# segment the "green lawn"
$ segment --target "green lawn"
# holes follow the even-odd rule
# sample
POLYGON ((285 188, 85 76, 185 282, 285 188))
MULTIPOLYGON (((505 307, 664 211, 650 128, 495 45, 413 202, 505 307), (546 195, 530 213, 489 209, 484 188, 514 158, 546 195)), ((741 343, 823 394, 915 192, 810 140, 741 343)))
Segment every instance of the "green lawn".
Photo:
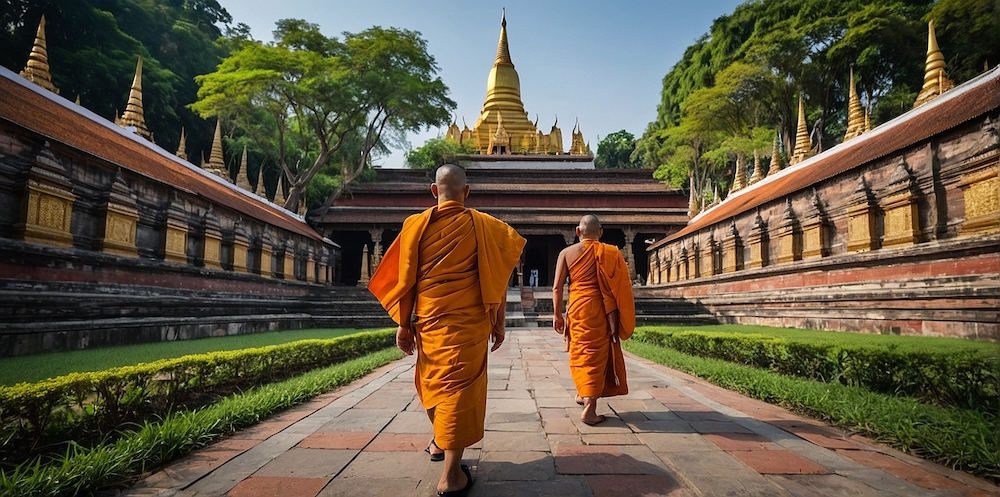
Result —
POLYGON ((950 352, 979 351, 1000 355, 1000 343, 994 343, 952 338, 936 337, 885 335, 845 332, 796 329, 746 325, 710 325, 688 326, 648 325, 638 327, 638 329, 660 330, 668 332, 694 331, 699 332, 720 332, 761 335, 787 339, 808 341, 814 343, 845 345, 863 345, 895 348, 901 352, 917 351, 950 352))
POLYGON ((74 372, 100 371, 111 368, 215 351, 248 349, 308 339, 327 339, 367 331, 356 329, 309 329, 301 330, 262 333, 132 345, 13 357, 0 358, 0 385, 11 385, 21 382, 33 382, 74 372))

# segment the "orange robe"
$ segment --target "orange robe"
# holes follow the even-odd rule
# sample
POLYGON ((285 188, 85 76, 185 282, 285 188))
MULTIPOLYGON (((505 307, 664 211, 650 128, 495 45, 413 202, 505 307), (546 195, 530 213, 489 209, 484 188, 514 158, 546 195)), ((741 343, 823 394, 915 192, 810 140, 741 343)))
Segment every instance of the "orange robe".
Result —
POLYGON ((584 249, 580 256, 569 265, 570 289, 567 319, 570 335, 570 369, 578 394, 583 397, 606 397, 628 394, 628 389, 624 361, 620 340, 631 336, 635 325, 634 302, 628 268, 619 250, 614 246, 591 240, 584 240, 584 249), (607 315, 616 309, 619 313, 618 336, 611 336, 607 315))
POLYGON ((487 387, 487 359, 491 331, 498 318, 499 307, 504 300, 509 277, 519 258, 525 241, 515 230, 499 220, 465 207, 460 202, 445 202, 438 206, 406 219, 400 234, 386 252, 368 287, 398 324, 410 316, 399 316, 399 300, 415 288, 416 296, 414 307, 417 354, 415 383, 419 398, 426 409, 434 408, 434 435, 436 444, 443 449, 465 448, 483 438, 487 387))

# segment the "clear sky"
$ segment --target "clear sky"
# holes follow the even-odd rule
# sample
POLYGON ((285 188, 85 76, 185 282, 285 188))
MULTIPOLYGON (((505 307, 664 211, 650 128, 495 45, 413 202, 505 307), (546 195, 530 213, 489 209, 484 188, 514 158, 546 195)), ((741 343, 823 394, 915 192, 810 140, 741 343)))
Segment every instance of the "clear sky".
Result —
MULTIPOLYGON (((664 75, 680 60, 684 50, 707 31, 715 18, 731 13, 742 0, 629 0, 607 1, 579 0, 504 0, 500 1, 454 0, 219 0, 237 22, 248 24, 255 39, 270 41, 275 20, 293 17, 317 24, 326 36, 339 36, 343 31, 358 32, 375 25, 420 31, 440 68, 439 74, 449 89, 461 128, 463 116, 471 128, 478 117, 485 97, 487 78, 494 60, 500 31, 501 9, 505 6, 510 54, 520 79, 522 100, 532 122, 538 114, 538 128, 548 131, 557 115, 567 150, 571 130, 577 118, 585 138, 596 153, 598 139, 623 128, 638 137, 655 117, 664 75)), ((429 138, 444 134, 446 127, 408 136, 411 147, 418 147, 429 138)), ((385 167, 402 167, 403 153, 399 150, 375 162, 385 167)))

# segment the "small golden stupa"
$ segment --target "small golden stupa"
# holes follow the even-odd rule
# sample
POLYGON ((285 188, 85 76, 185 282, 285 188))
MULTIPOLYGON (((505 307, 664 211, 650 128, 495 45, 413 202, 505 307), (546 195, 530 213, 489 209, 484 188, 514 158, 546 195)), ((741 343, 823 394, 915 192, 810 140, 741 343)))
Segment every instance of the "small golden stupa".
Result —
POLYGON ((953 82, 948 78, 945 71, 946 67, 945 59, 937 43, 933 20, 928 23, 928 47, 925 65, 925 74, 922 88, 914 104, 914 108, 924 104, 942 94, 954 86, 953 82))
POLYGON ((25 68, 20 73, 21 76, 44 88, 57 94, 61 91, 53 85, 51 78, 47 56, 47 45, 45 33, 45 18, 42 14, 37 30, 33 46, 28 58, 25 68))
POLYGON ((147 139, 152 140, 152 135, 145 125, 142 97, 142 58, 138 57, 137 63, 133 81, 124 113, 116 122, 119 126, 126 127, 135 127, 135 133, 147 139))

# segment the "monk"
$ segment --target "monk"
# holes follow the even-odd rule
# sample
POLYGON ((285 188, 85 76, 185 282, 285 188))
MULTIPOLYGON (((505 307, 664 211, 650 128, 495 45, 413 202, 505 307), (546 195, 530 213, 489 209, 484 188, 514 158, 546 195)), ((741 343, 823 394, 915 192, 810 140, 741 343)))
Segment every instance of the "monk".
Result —
POLYGON ((490 216, 465 207, 464 203, 470 192, 464 169, 447 163, 438 169, 430 189, 437 202, 436 206, 406 219, 399 235, 387 250, 368 287, 398 325, 396 344, 407 356, 417 352, 415 379, 416 390, 433 426, 434 436, 428 449, 432 460, 440 460, 439 451, 443 450, 444 469, 437 485, 438 495, 453 497, 466 495, 473 481, 467 466, 460 464, 464 449, 483 438, 486 408, 488 351, 496 351, 505 339, 506 286, 510 275, 520 257, 525 241, 512 227, 490 216))
POLYGON ((571 374, 577 389, 577 403, 584 405, 580 420, 589 425, 597 424, 607 419, 596 412, 598 398, 628 394, 624 360, 620 341, 630 337, 635 328, 635 309, 628 267, 617 247, 600 242, 603 231, 598 218, 593 215, 584 215, 575 233, 581 241, 562 250, 557 259, 553 289, 554 329, 565 336, 568 343, 571 374), (568 310, 563 316, 563 287, 568 275, 570 281, 568 310))

